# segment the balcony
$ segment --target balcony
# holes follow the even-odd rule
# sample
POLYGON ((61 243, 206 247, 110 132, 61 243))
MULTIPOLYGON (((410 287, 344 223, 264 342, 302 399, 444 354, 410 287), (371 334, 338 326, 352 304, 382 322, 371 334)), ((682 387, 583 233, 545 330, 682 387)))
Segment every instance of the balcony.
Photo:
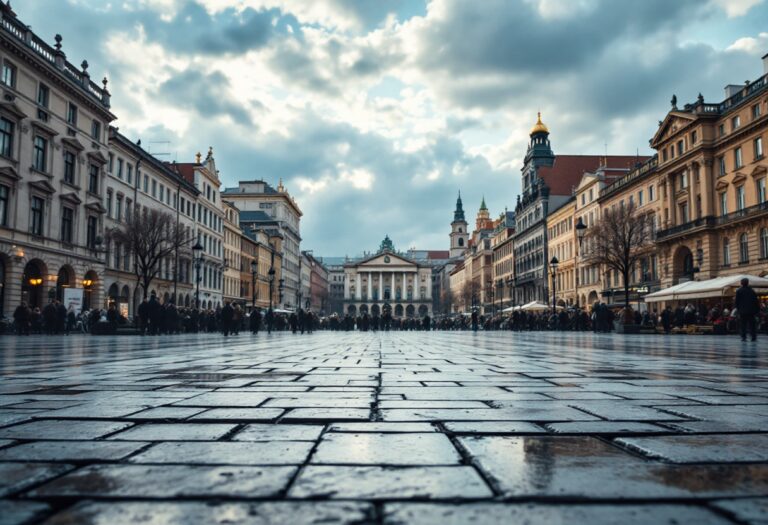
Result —
POLYGON ((663 230, 659 230, 656 234, 656 241, 664 241, 690 232, 694 230, 712 228, 716 222, 716 218, 712 216, 705 217, 663 230))
POLYGON ((750 219, 768 214, 768 201, 733 212, 716 218, 716 225, 721 226, 728 225, 739 222, 743 220, 750 219))

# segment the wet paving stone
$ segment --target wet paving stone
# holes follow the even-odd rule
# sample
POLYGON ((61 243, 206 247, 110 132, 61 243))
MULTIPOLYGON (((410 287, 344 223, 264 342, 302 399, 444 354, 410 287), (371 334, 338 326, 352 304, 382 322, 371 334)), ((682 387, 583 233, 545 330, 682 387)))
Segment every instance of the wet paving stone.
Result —
POLYGON ((446 436, 434 433, 403 434, 385 433, 330 433, 324 436, 311 460, 312 464, 336 464, 407 465, 444 465, 459 464, 461 457, 446 436))
POLYGON ((181 423, 150 423, 146 424, 140 424, 110 437, 112 440, 158 441, 169 441, 176 440, 180 441, 197 440, 207 441, 217 439, 234 430, 237 425, 227 424, 181 423))
POLYGON ((638 437, 617 439, 616 442, 632 450, 652 458, 656 458, 675 463, 723 463, 746 462, 768 462, 768 435, 759 435, 743 434, 741 435, 712 435, 694 436, 690 435, 663 437, 638 437))
POLYGON ((26 501, 22 501, 0 500, 0 522, 4 525, 23 525, 33 523, 35 519, 43 516, 49 512, 49 506, 43 503, 26 501))
POLYGON ((264 497, 275 496, 284 488, 295 471, 295 467, 257 467, 251 466, 221 467, 166 465, 97 465, 79 470, 48 483, 28 493, 33 497, 66 497, 153 498, 229 496, 236 497, 264 497))
POLYGON ((14 426, 0 429, 0 437, 36 440, 34 439, 69 440, 96 439, 133 426, 133 423, 107 421, 59 420, 43 420, 19 424, 14 426))
POLYGON ((374 500, 407 498, 430 499, 456 499, 489 497, 493 494, 474 469, 465 466, 449 467, 390 467, 368 466, 309 466, 304 468, 288 494, 291 498, 345 498, 374 500))
POLYGON ((700 498, 740 494, 759 495, 768 489, 768 464, 732 465, 674 465, 654 464, 635 457, 592 437, 463 437, 459 440, 479 463, 481 468, 497 481, 501 489, 507 494, 517 496, 601 498, 700 498))
POLYGON ((430 524, 457 525, 489 523, 508 524, 518 523, 533 524, 564 524, 569 523, 599 525, 679 525, 685 523, 724 525, 733 523, 705 508, 683 505, 574 505, 516 504, 509 505, 493 504, 465 504, 461 505, 397 503, 384 505, 384 525, 426 525, 430 524))
POLYGON ((257 524, 530 523, 535 524, 764 523, 768 478, 768 354, 745 354, 732 338, 556 333, 371 332, 367 333, 318 333, 306 338, 283 333, 221 337, 213 333, 150 338, 72 336, 65 338, 2 336, 3 350, 13 358, 0 361, 0 491, 0 524, 16 521, 85 525, 158 524, 257 524), (30 503, 39 514, 18 518, 10 508, 30 503))
POLYGON ((343 525, 360 525, 366 523, 373 512, 371 506, 365 503, 343 502, 276 502, 254 503, 208 503, 188 502, 168 503, 164 502, 116 503, 86 502, 61 512, 46 521, 46 525, 123 525, 139 523, 143 525, 318 525, 326 524, 343 525))
POLYGON ((72 470, 73 466, 64 464, 54 464, 11 462, 0 463, 0 497, 9 495, 31 486, 55 477, 72 470))
POLYGON ((92 461, 119 461, 149 444, 144 442, 136 442, 90 441, 35 441, 28 443, 22 443, 10 448, 0 450, 0 461, 71 461, 75 462, 92 461))
POLYGON ((297 442, 287 441, 265 442, 201 442, 167 442, 157 444, 130 459, 131 463, 209 464, 230 465, 281 465, 300 464, 306 460, 313 445, 313 442, 297 442))
POLYGON ((714 507, 720 509, 744 523, 756 525, 763 525, 768 524, 768 497, 760 498, 738 499, 730 500, 720 500, 713 503, 714 507))
POLYGON ((319 425, 261 424, 251 424, 244 427, 231 438, 237 441, 312 441, 317 440, 325 427, 319 425))

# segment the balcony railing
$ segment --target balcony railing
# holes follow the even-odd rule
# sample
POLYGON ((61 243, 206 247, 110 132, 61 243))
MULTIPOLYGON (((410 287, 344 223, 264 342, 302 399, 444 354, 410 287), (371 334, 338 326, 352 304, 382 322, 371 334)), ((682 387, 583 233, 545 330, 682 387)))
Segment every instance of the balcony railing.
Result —
POLYGON ((709 216, 701 218, 663 230, 659 230, 656 234, 657 242, 701 227, 713 227, 715 224, 715 217, 709 216))
POLYGON ((716 218, 716 225, 720 226, 736 222, 742 219, 749 218, 767 213, 768 213, 768 201, 762 203, 727 214, 716 218))

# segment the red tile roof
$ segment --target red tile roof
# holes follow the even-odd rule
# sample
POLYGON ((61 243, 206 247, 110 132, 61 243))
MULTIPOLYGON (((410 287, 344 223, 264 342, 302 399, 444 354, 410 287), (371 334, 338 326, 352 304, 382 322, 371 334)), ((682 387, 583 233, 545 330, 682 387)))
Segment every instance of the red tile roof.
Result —
POLYGON ((450 259, 450 252, 447 250, 429 250, 427 253, 427 258, 431 260, 436 259, 450 259))
POLYGON ((550 190, 550 195, 561 195, 568 196, 572 194, 573 189, 578 185, 584 172, 595 172, 606 160, 608 168, 632 169, 637 163, 645 162, 649 157, 637 156, 619 156, 557 155, 553 167, 542 167, 538 168, 538 174, 545 182, 550 190))
POLYGON ((195 163, 166 163, 169 168, 176 171, 178 173, 189 183, 194 184, 195 182, 194 172, 194 168, 200 165, 195 163))

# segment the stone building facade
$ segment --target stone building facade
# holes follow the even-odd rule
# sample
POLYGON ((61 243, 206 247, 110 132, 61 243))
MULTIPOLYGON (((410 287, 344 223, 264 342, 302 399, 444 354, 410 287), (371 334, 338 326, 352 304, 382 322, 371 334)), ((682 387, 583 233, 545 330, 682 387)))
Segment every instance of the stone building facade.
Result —
POLYGON ((432 314, 432 268, 412 260, 396 252, 391 241, 387 236, 376 254, 344 265, 345 275, 344 313, 354 316, 366 314, 373 315, 381 315, 388 310, 393 317, 421 317, 432 314))
POLYGON ((62 298, 67 287, 82 290, 84 307, 101 306, 104 295, 104 259, 103 232, 106 212, 104 204, 109 124, 116 118, 110 110, 110 96, 105 79, 100 85, 92 81, 86 60, 78 67, 67 61, 59 35, 53 47, 35 35, 27 25, 20 21, 7 3, 0 1, 0 57, 2 98, 0 102, 0 315, 10 315, 22 299, 34 307, 41 307, 53 297, 62 298))

